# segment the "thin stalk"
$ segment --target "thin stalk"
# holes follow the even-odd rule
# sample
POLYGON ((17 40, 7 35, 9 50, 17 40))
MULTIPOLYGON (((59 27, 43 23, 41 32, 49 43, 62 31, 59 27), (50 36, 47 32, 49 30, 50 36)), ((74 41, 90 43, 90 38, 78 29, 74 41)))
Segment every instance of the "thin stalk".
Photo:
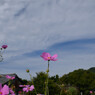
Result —
POLYGON ((1 49, 0 53, 1 53, 2 56, 5 51, 5 49, 1 49))
POLYGON ((49 60, 48 63, 48 67, 47 78, 47 92, 48 94, 46 95, 49 95, 49 90, 48 86, 49 74, 49 60))
POLYGON ((61 88, 60 95, 62 95, 62 90, 61 88))
POLYGON ((49 95, 49 92, 48 83, 49 71, 49 59, 48 61, 48 68, 46 72, 47 72, 47 78, 45 84, 45 95, 49 95))
POLYGON ((36 94, 37 95, 36 89, 33 81, 33 79, 30 73, 29 72, 30 78, 31 79, 33 86, 34 84, 34 89, 36 94))
POLYGON ((3 60, 3 57, 1 51, 0 52, 0 62, 4 61, 3 60))

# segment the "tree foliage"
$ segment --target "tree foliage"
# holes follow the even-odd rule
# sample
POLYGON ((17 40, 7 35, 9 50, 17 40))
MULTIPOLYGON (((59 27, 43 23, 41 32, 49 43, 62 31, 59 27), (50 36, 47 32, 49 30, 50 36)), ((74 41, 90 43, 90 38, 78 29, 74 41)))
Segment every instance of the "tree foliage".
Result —
MULTIPOLYGON (((35 74, 37 74, 37 76, 33 78, 35 86, 35 88, 36 88, 38 93, 44 94, 45 87, 45 83, 46 79, 47 76, 45 72, 40 72, 35 74)), ((59 78, 59 76, 57 75, 50 78, 49 76, 49 85, 48 83, 49 89, 49 95, 52 95, 53 92, 53 95, 59 95, 60 89, 57 83, 57 82, 59 78)))
POLYGON ((67 84, 65 85, 76 86, 79 90, 81 92, 83 92, 83 95, 89 95, 89 91, 91 90, 95 90, 95 73, 91 72, 88 70, 78 69, 80 70, 76 70, 66 75, 63 75, 60 79, 61 82, 67 84))
MULTIPOLYGON (((83 95, 90 95, 90 93, 88 92, 93 91, 94 93, 95 89, 95 73, 89 70, 79 69, 77 70, 76 70, 72 72, 71 72, 68 74, 66 74, 61 77, 57 76, 59 75, 52 76, 50 77, 49 75, 49 85, 48 83, 49 89, 49 95, 80 95, 81 92, 83 95)), ((40 72, 35 74, 37 75, 34 77, 33 78, 36 90, 37 90, 37 94, 38 93, 44 94, 45 87, 45 83, 47 75, 45 72, 40 72)), ((35 95, 34 93, 33 95, 35 95)), ((94 72, 94 69, 93 70, 94 72)))

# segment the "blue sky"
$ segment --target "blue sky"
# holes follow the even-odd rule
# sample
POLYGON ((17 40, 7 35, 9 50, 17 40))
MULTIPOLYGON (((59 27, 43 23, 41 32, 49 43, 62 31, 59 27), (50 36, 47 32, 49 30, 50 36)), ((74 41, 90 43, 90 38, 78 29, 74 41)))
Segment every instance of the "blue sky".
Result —
POLYGON ((26 69, 30 69, 33 76, 35 76, 36 72, 45 71, 46 71, 47 67, 47 62, 43 60, 40 56, 43 52, 49 52, 51 55, 58 54, 58 61, 54 62, 50 62, 50 75, 53 75, 52 76, 57 74, 61 76, 79 68, 88 69, 95 66, 95 0, 1 0, 0 3, 0 45, 7 44, 8 46, 9 47, 5 50, 3 55, 4 59, 0 64, 0 73, 17 73, 19 77, 26 79, 29 79, 29 77, 25 71, 26 69))

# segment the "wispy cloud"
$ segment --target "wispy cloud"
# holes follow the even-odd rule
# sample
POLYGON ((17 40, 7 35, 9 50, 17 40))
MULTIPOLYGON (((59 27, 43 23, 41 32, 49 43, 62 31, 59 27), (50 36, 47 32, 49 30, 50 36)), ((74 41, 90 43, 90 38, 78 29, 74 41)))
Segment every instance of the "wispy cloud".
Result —
POLYGON ((78 53, 95 53, 94 49, 95 51, 95 38, 91 38, 93 39, 83 39, 70 41, 57 43, 48 47, 47 48, 42 50, 38 50, 31 52, 23 54, 24 56, 29 57, 39 57, 39 54, 40 56, 42 52, 52 52, 50 53, 55 52, 63 52, 63 53, 67 51, 67 52, 71 51, 72 53, 72 51, 78 53))
MULTIPOLYGON (((0 44, 8 44, 8 48, 4 54, 4 62, 0 63, 0 68, 2 68, 3 69, 2 73, 6 70, 12 71, 14 70, 10 68, 15 68, 14 72, 16 72, 16 68, 19 68, 19 70, 23 71, 24 66, 28 67, 31 66, 29 67, 35 66, 35 70, 33 69, 34 72, 41 70, 41 68, 36 67, 40 61, 40 63, 42 62, 41 61, 39 57, 42 52, 49 52, 52 54, 56 53, 60 56, 59 57, 58 63, 62 66, 56 65, 54 66, 60 68, 55 71, 55 69, 50 73, 54 74, 61 71, 66 73, 75 69, 83 66, 85 68, 87 67, 94 66, 94 64, 92 65, 89 62, 94 63, 95 48, 95 35, 95 5, 95 0, 68 0, 70 1, 64 0, 13 0, 2 0, 4 1, 0 1, 0 44), (28 66, 24 65, 27 63, 33 63, 31 62, 35 63, 35 65, 33 64, 28 66), (78 66, 74 66, 73 63, 75 63, 78 62, 78 66), (9 69, 4 69, 7 65, 9 69), (79 64, 79 63, 84 63, 83 65, 79 64), (22 66, 21 68, 18 66, 22 66), (65 70, 61 69, 64 68, 65 70), (63 67, 66 66, 66 68, 63 67)), ((43 64, 39 65, 44 69, 45 68, 41 65, 43 64)), ((53 65, 50 66, 52 66, 54 69, 53 65)))

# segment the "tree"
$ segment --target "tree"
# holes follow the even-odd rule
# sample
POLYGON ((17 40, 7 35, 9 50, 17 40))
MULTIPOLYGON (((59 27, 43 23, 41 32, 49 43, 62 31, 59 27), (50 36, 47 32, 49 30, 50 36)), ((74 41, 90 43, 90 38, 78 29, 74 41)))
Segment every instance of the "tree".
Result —
POLYGON ((78 95, 78 90, 74 87, 69 87, 67 91, 67 95, 78 95))
POLYGON ((45 84, 46 78, 47 76, 45 72, 38 72, 40 73, 36 73, 36 77, 33 77, 34 84, 37 92, 38 93, 44 94, 44 89, 45 91, 44 87, 45 89, 45 84))
MULTIPOLYGON (((45 88, 45 83, 47 75, 45 72, 38 72, 40 73, 36 73, 36 77, 33 78, 36 90, 37 90, 37 94, 38 93, 44 94, 45 88)), ((48 83, 49 89, 49 95, 59 95, 60 91, 60 89, 57 83, 56 82, 58 79, 58 75, 55 77, 51 77, 53 78, 49 77, 49 85, 48 83), (56 79, 56 80, 55 81, 55 79, 56 79)))
POLYGON ((75 71, 68 73, 70 74, 64 75, 60 78, 61 83, 65 83, 65 84, 70 86, 74 86, 78 88, 80 92, 83 92, 83 95, 89 95, 89 91, 95 89, 95 73, 91 72, 88 70, 78 69, 80 70, 75 70, 75 71))

